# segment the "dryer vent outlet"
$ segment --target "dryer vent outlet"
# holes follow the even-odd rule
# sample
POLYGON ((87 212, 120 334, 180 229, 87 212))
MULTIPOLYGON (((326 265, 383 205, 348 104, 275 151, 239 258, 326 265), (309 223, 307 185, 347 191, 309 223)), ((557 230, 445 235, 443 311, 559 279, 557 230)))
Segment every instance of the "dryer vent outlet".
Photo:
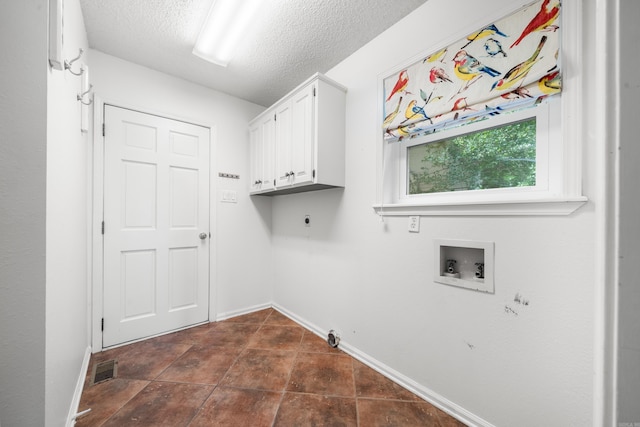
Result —
POLYGON ((329 346, 333 348, 337 348, 339 344, 340 340, 339 336, 334 330, 330 330, 328 334, 327 342, 329 346))

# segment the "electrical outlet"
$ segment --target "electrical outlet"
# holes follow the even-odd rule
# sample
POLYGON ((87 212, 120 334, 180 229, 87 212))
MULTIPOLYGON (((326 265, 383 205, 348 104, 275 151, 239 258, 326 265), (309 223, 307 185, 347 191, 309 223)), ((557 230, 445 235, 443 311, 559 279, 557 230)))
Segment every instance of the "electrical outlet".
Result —
POLYGON ((410 216, 409 219, 408 231, 411 232, 418 233, 420 228, 420 217, 418 216, 410 216))

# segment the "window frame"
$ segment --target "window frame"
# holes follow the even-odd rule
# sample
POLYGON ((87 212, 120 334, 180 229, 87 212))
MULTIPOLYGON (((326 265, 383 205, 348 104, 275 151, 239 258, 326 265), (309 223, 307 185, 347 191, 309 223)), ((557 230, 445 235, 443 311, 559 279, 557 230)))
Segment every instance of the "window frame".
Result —
MULTIPOLYGON (((550 103, 545 103, 536 107, 513 112, 481 121, 420 137, 400 141, 398 165, 398 181, 399 185, 397 203, 419 203, 430 204, 449 201, 455 202, 459 200, 484 200, 488 198, 503 199, 508 199, 523 193, 537 193, 554 191, 551 186, 553 182, 557 182, 559 171, 559 164, 551 160, 562 155, 557 144, 551 148, 549 142, 553 131, 550 127, 549 118, 552 109, 550 103), (510 187, 416 194, 408 194, 409 177, 408 172, 408 149, 418 145, 433 143, 463 135, 503 126, 525 120, 531 118, 536 118, 536 185, 524 187, 510 187)), ((554 113, 559 110, 555 104, 554 113)))
MULTIPOLYGON (((491 216, 510 215, 570 215, 589 200, 582 194, 582 96, 580 92, 582 85, 581 71, 583 60, 580 30, 581 2, 572 0, 563 0, 562 67, 564 77, 562 94, 546 101, 552 111, 547 114, 548 124, 548 156, 549 180, 547 189, 514 188, 436 193, 402 198, 400 168, 406 168, 406 159, 401 158, 402 146, 424 142, 423 137, 418 137, 408 141, 388 142, 384 140, 382 132, 378 132, 377 157, 377 178, 376 201, 372 207, 379 216, 446 215, 487 215, 491 216)), ((386 77, 398 72, 427 54, 438 50, 435 46, 378 76, 378 124, 383 122, 383 82, 386 77)), ((480 122, 479 126, 492 127, 502 119, 502 115, 480 122)), ((443 140, 447 130, 428 136, 443 140)), ((463 133, 467 133, 475 123, 458 128, 463 133)), ((503 117, 516 118, 512 113, 503 117)), ((450 38, 455 40, 458 34, 450 38)), ((540 108, 542 104, 531 110, 540 108)))

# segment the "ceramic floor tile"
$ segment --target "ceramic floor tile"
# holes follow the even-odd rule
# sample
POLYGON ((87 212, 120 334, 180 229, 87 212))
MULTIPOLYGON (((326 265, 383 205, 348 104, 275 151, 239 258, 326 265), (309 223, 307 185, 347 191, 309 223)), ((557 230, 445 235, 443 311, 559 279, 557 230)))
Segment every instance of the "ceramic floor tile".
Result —
POLYGON ((299 353, 289 380, 287 391, 349 397, 355 397, 355 391, 353 374, 352 361, 350 357, 345 355, 313 353, 299 353))
POLYGON ((219 322, 210 323, 91 355, 79 411, 91 408, 91 412, 77 420, 77 426, 121 426, 132 425, 165 426, 213 426, 217 425, 286 426, 327 425, 358 426, 418 426, 461 427, 465 425, 338 349, 331 348, 324 339, 303 328, 276 310, 267 309, 219 322), (94 365, 110 359, 118 360, 118 378, 90 387, 90 374, 94 365))
POLYGON ((284 397, 280 406, 274 425, 279 427, 302 426, 358 426, 355 399, 351 398, 335 397, 307 394, 291 393, 287 392, 284 397))
POLYGON ((252 336, 247 345, 250 348, 256 348, 272 350, 295 351, 299 348, 303 337, 304 329, 299 326, 290 326, 268 325, 265 324, 252 336))
POLYGON ((75 426, 82 427, 99 426, 115 413, 129 401, 139 392, 150 383, 149 382, 140 380, 132 380, 116 378, 111 380, 89 386, 85 384, 78 410, 80 412, 91 409, 89 413, 77 419, 75 426))
POLYGON ((236 359, 239 353, 239 350, 205 346, 193 346, 168 367, 156 380, 161 381, 186 382, 198 384, 210 384, 215 385, 220 381, 236 359))
POLYGON ((265 321, 265 324, 271 325, 292 326, 300 326, 300 325, 286 316, 279 312, 274 309, 265 321))
POLYGON ((222 385, 243 388, 251 388, 263 390, 283 391, 286 385, 296 354, 295 352, 253 349, 246 349, 238 358, 232 367, 230 368, 225 377, 220 383, 222 385))
POLYGON ((221 321, 227 323, 247 323, 262 324, 269 316, 274 310, 270 308, 238 316, 221 321))
POLYGON ((412 393, 380 374, 371 368, 354 359, 353 361, 356 392, 356 396, 361 397, 378 398, 413 401, 423 401, 421 398, 412 393))
POLYGON ((201 340, 201 336, 206 334, 210 329, 212 325, 211 323, 201 325, 168 334, 153 338, 154 341, 159 343, 174 344, 196 344, 201 340))
POLYGON ((438 414, 439 410, 427 402, 413 402, 375 399, 363 399, 359 398, 357 402, 358 408, 359 422, 361 426, 374 427, 440 427, 438 414))
POLYGON ((307 352, 316 352, 325 353, 344 354, 339 348, 334 348, 330 346, 325 339, 321 338, 313 333, 309 331, 305 330, 303 338, 300 347, 300 351, 307 352))
POLYGON ((245 347, 255 332, 259 329, 260 325, 256 324, 232 323, 213 323, 207 332, 198 336, 199 339, 197 344, 203 346, 215 346, 241 348, 245 347))
POLYGON ((217 387, 188 427, 229 426, 237 426, 268 427, 272 426, 283 392, 278 392, 217 387))
POLYGON ((118 378, 153 380, 159 375, 170 365, 190 348, 193 347, 189 344, 169 344, 158 342, 153 340, 149 340, 133 346, 118 357, 118 378))
POLYGON ((213 391, 213 386, 159 382, 152 382, 132 399, 104 424, 104 427, 119 427, 128 425, 161 427, 165 426, 170 427, 187 426, 196 414, 198 410, 213 391))

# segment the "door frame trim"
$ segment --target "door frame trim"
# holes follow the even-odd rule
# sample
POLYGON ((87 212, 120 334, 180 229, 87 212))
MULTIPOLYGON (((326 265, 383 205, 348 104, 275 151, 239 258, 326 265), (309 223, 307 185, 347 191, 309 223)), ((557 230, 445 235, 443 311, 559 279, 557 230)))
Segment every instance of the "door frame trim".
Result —
POLYGON ((89 327, 91 334, 90 338, 92 353, 103 351, 103 335, 101 327, 104 306, 103 301, 104 282, 103 278, 104 260, 102 226, 104 207, 104 139, 102 132, 105 105, 132 110, 169 119, 204 127, 209 129, 209 230, 211 234, 209 257, 209 305, 208 316, 209 322, 216 318, 217 284, 216 276, 217 244, 217 213, 216 209, 217 181, 217 126, 211 122, 206 123, 163 111, 157 111, 149 108, 107 99, 96 93, 94 99, 92 142, 89 149, 92 163, 88 173, 91 184, 92 193, 91 198, 91 227, 88 245, 90 260, 90 281, 88 285, 89 327))

